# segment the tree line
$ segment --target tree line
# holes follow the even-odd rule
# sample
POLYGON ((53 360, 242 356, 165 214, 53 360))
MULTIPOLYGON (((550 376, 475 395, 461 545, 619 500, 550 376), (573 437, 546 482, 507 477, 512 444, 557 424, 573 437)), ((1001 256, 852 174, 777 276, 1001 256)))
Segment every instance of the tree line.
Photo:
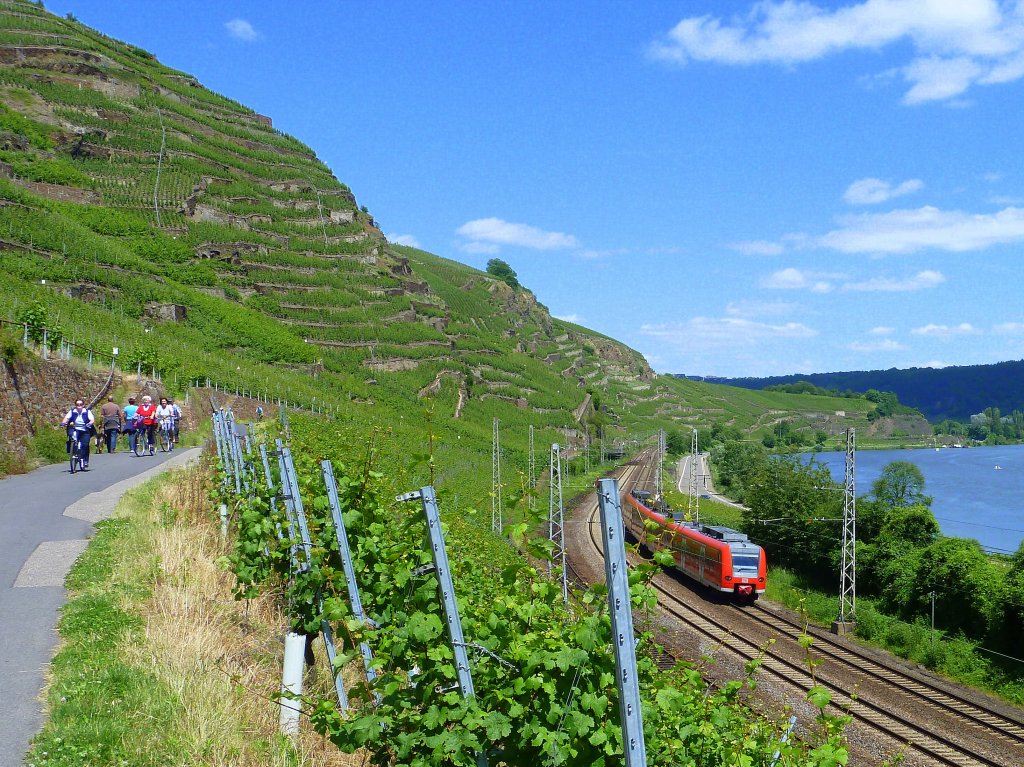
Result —
MULTIPOLYGON (((1024 544, 1010 557, 988 555, 976 540, 942 535, 931 508, 932 499, 924 493, 924 478, 917 466, 904 460, 888 464, 867 494, 857 498, 857 586, 859 595, 872 598, 881 612, 911 623, 925 621, 935 603, 935 624, 951 637, 959 636, 992 649, 1017 655, 1024 636, 1024 544)), ((744 503, 742 529, 765 548, 771 566, 784 566, 822 589, 835 590, 840 565, 843 509, 843 493, 825 465, 793 455, 770 455, 760 444, 727 440, 714 445, 711 454, 718 484, 726 494, 744 503)))

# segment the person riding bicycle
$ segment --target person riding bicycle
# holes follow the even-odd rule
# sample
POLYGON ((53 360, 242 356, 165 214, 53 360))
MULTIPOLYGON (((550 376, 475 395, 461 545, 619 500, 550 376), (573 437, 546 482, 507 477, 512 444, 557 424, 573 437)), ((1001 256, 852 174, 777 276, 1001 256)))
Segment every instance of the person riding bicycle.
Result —
POLYGON ((180 424, 182 416, 181 408, 176 404, 173 398, 169 398, 168 402, 173 412, 173 443, 178 444, 180 437, 180 424))
POLYGON ((173 445, 173 438, 175 427, 175 421, 174 408, 169 402, 168 398, 162 397, 159 405, 156 409, 156 416, 159 427, 163 433, 167 435, 168 445, 169 450, 173 445))
POLYGON ((144 438, 143 449, 147 446, 150 456, 155 454, 156 411, 157 409, 149 395, 145 395, 142 400, 142 404, 137 407, 136 414, 137 430, 138 432, 137 439, 144 438))
POLYGON ((61 422, 61 426, 67 429, 69 441, 69 451, 79 450, 83 460, 83 468, 88 468, 90 449, 90 437, 95 428, 95 419, 90 410, 86 408, 83 400, 77 399, 73 408, 69 410, 61 422))

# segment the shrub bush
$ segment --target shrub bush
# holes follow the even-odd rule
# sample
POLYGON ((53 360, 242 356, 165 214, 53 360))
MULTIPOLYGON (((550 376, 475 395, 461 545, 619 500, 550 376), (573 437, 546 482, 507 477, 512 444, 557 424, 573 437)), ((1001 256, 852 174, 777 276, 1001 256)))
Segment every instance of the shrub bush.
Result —
POLYGON ((37 427, 35 435, 29 439, 29 455, 47 462, 57 462, 65 460, 67 456, 66 446, 67 436, 64 430, 58 427, 48 426, 37 427))

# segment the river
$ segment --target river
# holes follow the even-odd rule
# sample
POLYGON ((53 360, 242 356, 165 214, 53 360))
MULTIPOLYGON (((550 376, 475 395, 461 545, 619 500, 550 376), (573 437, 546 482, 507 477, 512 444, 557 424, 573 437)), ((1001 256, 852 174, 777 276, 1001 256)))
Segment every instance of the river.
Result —
MULTIPOLYGON (((943 533, 952 536, 977 539, 986 550, 1003 553, 1014 553, 1024 538, 1024 445, 962 448, 883 450, 856 451, 856 488, 858 495, 869 494, 872 486, 886 464, 898 460, 909 461, 918 466, 925 477, 924 493, 933 497, 932 509, 943 533)), ((834 478, 842 485, 845 471, 845 453, 829 452, 815 455, 818 461, 828 466, 834 478)))

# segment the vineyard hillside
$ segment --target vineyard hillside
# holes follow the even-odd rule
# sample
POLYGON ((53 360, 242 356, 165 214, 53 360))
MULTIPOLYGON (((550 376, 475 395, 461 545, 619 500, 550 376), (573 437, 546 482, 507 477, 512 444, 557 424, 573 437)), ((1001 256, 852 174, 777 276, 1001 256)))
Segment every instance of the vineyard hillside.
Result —
POLYGON ((506 429, 511 470, 525 470, 528 426, 534 427, 537 446, 558 442, 578 453, 586 445, 621 443, 657 429, 726 426, 766 434, 783 419, 800 429, 833 437, 865 416, 867 402, 751 392, 655 375, 641 354, 616 341, 553 317, 531 292, 454 261, 388 242, 370 213, 309 147, 273 128, 273 120, 204 87, 195 76, 163 66, 150 53, 24 2, 0 2, 0 283, 0 319, 17 324, 29 317, 84 349, 120 350, 119 363, 126 371, 155 371, 172 389, 205 379, 323 410, 370 430, 385 429, 410 455, 427 451, 430 431, 439 457, 450 451, 447 478, 462 476, 483 496, 478 460, 487 461, 494 418, 506 429))

